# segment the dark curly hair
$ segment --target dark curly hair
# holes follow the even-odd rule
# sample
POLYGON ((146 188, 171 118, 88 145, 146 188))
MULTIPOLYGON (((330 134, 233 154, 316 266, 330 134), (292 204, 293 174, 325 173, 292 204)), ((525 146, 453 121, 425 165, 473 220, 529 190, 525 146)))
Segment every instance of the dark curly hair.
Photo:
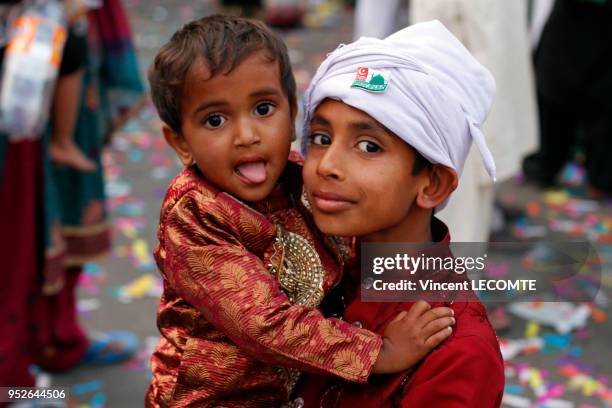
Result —
POLYGON ((254 52, 264 51, 271 62, 278 62, 280 69, 280 81, 284 92, 288 99, 292 115, 297 108, 295 104, 296 86, 286 46, 279 36, 260 21, 239 17, 219 15, 212 15, 187 24, 174 34, 168 42, 158 52, 148 74, 152 99, 162 121, 176 133, 181 134, 181 96, 188 71, 196 62, 201 61, 205 63, 212 76, 222 73, 227 74, 254 52))

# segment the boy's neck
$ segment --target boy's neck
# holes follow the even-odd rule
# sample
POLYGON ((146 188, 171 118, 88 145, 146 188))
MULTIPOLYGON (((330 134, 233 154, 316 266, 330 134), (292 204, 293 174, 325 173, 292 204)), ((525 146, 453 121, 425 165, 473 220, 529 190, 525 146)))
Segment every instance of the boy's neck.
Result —
POLYGON ((432 209, 424 209, 416 207, 411 208, 406 217, 399 223, 393 226, 362 237, 361 242, 400 242, 423 243, 432 242, 432 231, 431 229, 432 209))

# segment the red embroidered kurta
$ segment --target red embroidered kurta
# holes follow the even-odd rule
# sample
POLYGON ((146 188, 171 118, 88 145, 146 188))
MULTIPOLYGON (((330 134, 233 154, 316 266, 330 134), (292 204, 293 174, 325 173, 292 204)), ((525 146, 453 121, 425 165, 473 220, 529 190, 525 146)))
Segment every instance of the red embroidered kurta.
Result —
MULTIPOLYGON (((382 407, 492 408, 500 406, 504 387, 504 368, 497 338, 489 322, 483 305, 475 299, 469 302, 437 303, 431 306, 446 306, 454 309, 456 321, 452 335, 434 350, 411 371, 394 375, 373 375, 367 384, 351 384, 344 381, 316 375, 305 375, 295 394, 305 399, 305 407, 330 408, 382 407)), ((344 315, 345 320, 382 334, 386 324, 401 311, 410 309, 412 302, 362 303, 358 295, 349 305, 344 315)), ((432 227, 432 234, 436 242, 450 242, 447 226, 435 218, 432 227)))
POLYGON ((155 257, 164 280, 164 291, 158 313, 158 326, 162 336, 152 359, 153 378, 146 399, 148 406, 249 407, 276 407, 286 402, 290 391, 290 372, 283 366, 311 372, 325 373, 358 382, 366 381, 381 348, 381 336, 334 319, 324 319, 318 309, 291 304, 267 266, 273 254, 278 225, 305 238, 315 248, 326 271, 322 289, 327 292, 340 278, 338 262, 313 229, 308 211, 300 204, 301 186, 301 167, 290 162, 284 174, 285 182, 293 191, 279 187, 266 199, 251 208, 209 184, 195 168, 185 170, 173 180, 162 206, 155 257))

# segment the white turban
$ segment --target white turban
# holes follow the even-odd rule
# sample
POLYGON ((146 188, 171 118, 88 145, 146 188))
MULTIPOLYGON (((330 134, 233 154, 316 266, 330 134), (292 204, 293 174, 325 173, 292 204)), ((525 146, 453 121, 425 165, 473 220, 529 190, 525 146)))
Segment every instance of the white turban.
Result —
POLYGON ((459 176, 473 140, 478 148, 488 173, 495 180, 495 163, 486 143, 481 128, 491 106, 495 90, 495 82, 490 72, 475 59, 469 52, 438 20, 413 25, 395 33, 383 40, 363 37, 348 45, 341 45, 325 59, 314 76, 305 94, 304 101, 304 135, 310 135, 309 123, 315 109, 326 97, 338 100, 365 112, 406 142, 432 163, 437 163, 454 169, 459 176))

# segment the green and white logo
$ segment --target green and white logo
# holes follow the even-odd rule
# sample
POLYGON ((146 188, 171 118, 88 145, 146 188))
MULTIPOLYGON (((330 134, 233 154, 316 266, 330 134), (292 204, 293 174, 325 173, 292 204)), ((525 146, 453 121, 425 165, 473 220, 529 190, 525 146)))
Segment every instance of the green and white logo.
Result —
POLYGON ((365 67, 358 67, 356 77, 351 87, 354 88, 360 88, 372 92, 383 92, 387 89, 388 85, 388 79, 381 72, 365 67))

